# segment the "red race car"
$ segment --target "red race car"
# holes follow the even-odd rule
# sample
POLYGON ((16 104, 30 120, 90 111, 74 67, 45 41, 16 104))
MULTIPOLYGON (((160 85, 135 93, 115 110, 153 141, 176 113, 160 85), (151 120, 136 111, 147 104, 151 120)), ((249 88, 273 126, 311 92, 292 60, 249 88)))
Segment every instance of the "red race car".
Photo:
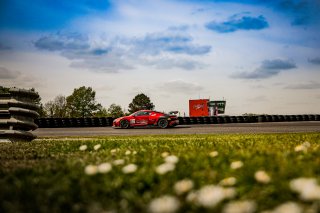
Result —
POLYGON ((113 123, 113 127, 128 128, 136 127, 153 126, 157 126, 161 128, 173 127, 179 124, 178 116, 170 114, 171 115, 160 112, 149 110, 140 110, 128 116, 121 117, 114 120, 113 123))

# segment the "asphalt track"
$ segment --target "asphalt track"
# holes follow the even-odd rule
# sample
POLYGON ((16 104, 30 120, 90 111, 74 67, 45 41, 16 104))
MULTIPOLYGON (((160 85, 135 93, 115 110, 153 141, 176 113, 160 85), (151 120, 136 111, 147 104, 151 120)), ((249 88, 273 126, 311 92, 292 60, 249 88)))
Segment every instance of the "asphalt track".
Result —
POLYGON ((72 128, 39 128, 33 132, 39 137, 60 137, 79 136, 83 137, 102 136, 108 136, 153 135, 185 134, 246 134, 269 133, 320 133, 320 121, 309 121, 307 122, 287 122, 253 123, 220 124, 192 125, 180 125, 173 128, 166 129, 154 128, 156 127, 148 128, 120 129, 115 129, 111 127, 94 127, 72 128))

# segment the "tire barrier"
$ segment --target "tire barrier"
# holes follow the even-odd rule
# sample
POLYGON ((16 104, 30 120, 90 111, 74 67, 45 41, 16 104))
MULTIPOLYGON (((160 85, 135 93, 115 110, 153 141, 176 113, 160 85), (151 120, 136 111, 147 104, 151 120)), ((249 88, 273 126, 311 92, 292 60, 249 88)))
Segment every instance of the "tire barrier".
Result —
POLYGON ((0 93, 0 141, 8 142, 25 141, 31 141, 37 137, 30 131, 37 129, 38 127, 34 121, 39 115, 36 111, 40 108, 35 104, 35 100, 39 97, 38 94, 30 90, 27 90, 15 88, 10 88, 4 92, 0 93))
MULTIPOLYGON (((316 114, 311 115, 306 114, 302 115, 265 115, 243 116, 222 116, 200 117, 178 117, 180 125, 208 124, 217 124, 240 123, 250 123, 273 122, 283 122, 306 121, 320 121, 320 115, 316 114)), ((80 127, 107 127, 112 125, 114 118, 110 117, 89 117, 85 118, 41 118, 35 119, 35 123, 37 124, 39 128, 57 128, 80 127)), ((0 114, 0 116, 5 117, 9 115, 4 114, 0 114)))
POLYGON ((114 119, 110 117, 88 117, 86 118, 40 118, 35 120, 35 122, 39 127, 40 128, 59 128, 78 127, 101 127, 112 126, 113 121, 114 119))

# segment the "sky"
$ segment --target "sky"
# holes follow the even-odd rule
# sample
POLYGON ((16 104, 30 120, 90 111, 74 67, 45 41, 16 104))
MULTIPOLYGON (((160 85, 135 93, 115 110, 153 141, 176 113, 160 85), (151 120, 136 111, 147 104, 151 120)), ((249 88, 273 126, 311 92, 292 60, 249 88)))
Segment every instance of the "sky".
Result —
POLYGON ((121 105, 125 110, 136 94, 143 93, 148 95, 158 111, 180 111, 181 115, 189 113, 188 107, 189 99, 227 100, 226 115, 240 115, 245 113, 290 114, 320 114, 320 0, 122 0, 35 0, 31 1, 19 0, 0 0, 0 85, 8 87, 36 88, 45 104, 59 95, 70 96, 75 88, 83 86, 92 87, 96 92, 96 100, 107 108, 113 103, 121 105))

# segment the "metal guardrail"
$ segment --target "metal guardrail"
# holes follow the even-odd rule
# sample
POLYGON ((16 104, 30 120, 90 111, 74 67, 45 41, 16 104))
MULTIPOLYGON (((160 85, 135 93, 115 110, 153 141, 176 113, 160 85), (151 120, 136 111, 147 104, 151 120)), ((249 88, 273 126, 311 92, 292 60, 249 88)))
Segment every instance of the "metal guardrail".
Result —
POLYGON ((28 90, 14 88, 10 88, 7 93, 0 93, 0 141, 6 141, 10 142, 19 141, 30 141, 37 137, 30 131, 37 129, 38 127, 34 122, 35 117, 36 118, 40 116, 36 111, 39 107, 33 102, 39 96, 35 92, 28 90))
MULTIPOLYGON (((269 122, 282 122, 305 121, 320 121, 320 115, 316 114, 305 114, 303 115, 267 115, 245 116, 222 116, 200 117, 178 117, 180 125, 205 124, 216 124, 239 123, 246 123, 269 122)), ((86 118, 41 118, 35 119, 35 123, 37 124, 39 128, 57 128, 80 127, 103 127, 112 126, 114 118, 110 117, 90 117, 86 118)))

